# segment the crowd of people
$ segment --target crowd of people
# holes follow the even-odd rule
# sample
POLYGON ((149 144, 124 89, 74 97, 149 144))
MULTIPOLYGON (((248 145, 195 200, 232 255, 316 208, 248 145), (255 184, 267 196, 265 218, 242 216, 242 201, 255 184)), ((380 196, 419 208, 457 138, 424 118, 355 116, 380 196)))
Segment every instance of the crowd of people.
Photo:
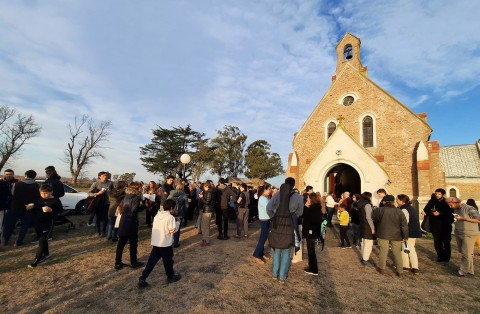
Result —
MULTIPOLYGON (((457 244, 462 257, 457 276, 474 275, 473 256, 475 243, 480 241, 479 230, 480 216, 474 200, 469 200, 465 205, 456 197, 445 198, 445 190, 438 188, 420 214, 412 205, 409 197, 405 194, 389 195, 383 188, 377 191, 380 201, 377 207, 372 202, 372 193, 352 194, 345 190, 339 199, 334 193, 315 193, 310 185, 301 192, 295 188, 295 179, 288 177, 278 190, 267 183, 254 189, 242 182, 237 189, 220 177, 216 185, 213 181, 190 183, 186 180, 168 176, 163 184, 119 181, 111 182, 107 172, 98 172, 98 178, 88 190, 88 198, 85 205, 90 212, 88 226, 94 226, 98 235, 116 243, 114 268, 119 270, 127 266, 123 261, 123 252, 128 242, 131 268, 145 267, 137 283, 140 288, 148 287, 146 280, 157 263, 162 258, 168 284, 182 279, 173 269, 174 249, 181 246, 180 239, 181 229, 192 220, 201 238, 199 247, 210 247, 210 225, 214 215, 218 233, 217 240, 229 240, 229 220, 236 219, 236 227, 232 237, 244 240, 249 240, 249 222, 259 219, 260 231, 257 244, 251 256, 252 261, 261 265, 272 259, 272 278, 283 284, 287 279, 292 257, 305 239, 309 264, 304 270, 306 274, 317 276, 319 272, 316 255, 316 241, 322 237, 322 226, 332 227, 335 213, 338 219, 340 239, 339 247, 343 249, 359 249, 362 265, 373 265, 380 274, 385 273, 388 252, 392 252, 396 275, 401 276, 404 269, 419 274, 418 256, 415 247, 416 239, 423 236, 419 218, 422 214, 424 222, 428 222, 428 231, 432 233, 438 262, 445 263, 451 259, 450 243, 453 223, 457 244), (145 210, 145 225, 151 228, 151 241, 152 249, 146 265, 137 259, 138 234, 140 223, 138 213, 145 210), (375 241, 379 248, 379 262, 374 264, 370 257, 375 241), (267 254, 266 244, 268 240, 272 254, 267 254)), ((38 244, 38 249, 32 263, 27 266, 33 268, 50 257, 48 241, 52 233, 55 218, 63 209, 60 198, 64 195, 63 185, 54 167, 50 166, 45 169, 47 180, 41 185, 36 182, 36 171, 28 170, 22 180, 16 180, 12 169, 6 169, 0 184, 0 221, 3 246, 7 246, 19 220, 22 225, 13 246, 22 246, 29 227, 35 226, 38 244)))

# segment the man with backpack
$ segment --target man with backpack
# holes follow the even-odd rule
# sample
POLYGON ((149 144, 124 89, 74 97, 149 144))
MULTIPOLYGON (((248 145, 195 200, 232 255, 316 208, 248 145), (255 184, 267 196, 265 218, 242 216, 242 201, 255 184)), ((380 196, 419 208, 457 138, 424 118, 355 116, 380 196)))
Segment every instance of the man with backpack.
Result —
POLYGON ((298 219, 303 213, 304 206, 303 197, 299 194, 294 192, 295 178, 289 177, 285 179, 285 183, 281 185, 280 192, 275 194, 267 205, 267 213, 271 219, 270 229, 268 238, 270 245, 274 250, 272 264, 272 276, 275 280, 279 279, 282 284, 287 280, 291 256, 290 252, 295 243, 294 219, 298 219))

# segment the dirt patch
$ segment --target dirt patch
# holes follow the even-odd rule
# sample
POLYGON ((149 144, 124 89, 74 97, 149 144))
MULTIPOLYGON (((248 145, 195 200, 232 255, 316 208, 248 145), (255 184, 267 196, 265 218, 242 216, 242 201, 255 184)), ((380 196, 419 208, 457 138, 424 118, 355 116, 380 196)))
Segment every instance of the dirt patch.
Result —
MULTIPOLYGON (((423 313, 427 312, 444 313, 480 313, 480 298, 476 292, 480 290, 480 280, 476 277, 458 278, 454 274, 458 268, 460 257, 452 240, 452 261, 446 265, 436 263, 432 240, 427 238, 419 239, 417 245, 421 273, 417 275, 405 272, 402 278, 395 277, 391 259, 385 275, 379 275, 374 268, 361 266, 359 252, 355 249, 342 250, 338 248, 338 234, 329 229, 324 252, 317 248, 320 275, 316 277, 305 274, 302 269, 307 265, 305 250, 303 262, 292 264, 287 282, 284 286, 271 278, 271 263, 260 265, 251 262, 250 257, 258 240, 259 230, 258 222, 250 224, 250 239, 221 241, 216 239, 217 234, 213 220, 211 227, 211 247, 198 247, 200 237, 192 224, 182 230, 181 248, 175 249, 174 269, 183 276, 179 282, 167 285, 163 267, 160 261, 147 281, 151 284, 147 289, 139 290, 136 285, 141 270, 128 268, 117 271, 113 269, 116 244, 97 237, 93 227, 86 227, 88 216, 69 216, 76 223, 76 229, 67 231, 63 225, 55 228, 54 240, 50 244, 51 259, 32 270, 26 267, 33 259, 37 245, 29 244, 15 249, 8 248, 0 252, 0 306, 2 313, 168 313, 374 313, 423 313)), ((150 230, 143 225, 140 229, 138 252, 139 260, 146 262, 151 249, 150 242, 150 230)), ((124 254, 124 262, 129 263, 128 244, 124 254)), ((475 268, 480 272, 480 259, 475 257, 475 268)), ((372 260, 378 261, 378 250, 374 249, 372 260)), ((230 230, 234 230, 234 224, 230 224, 230 230)))

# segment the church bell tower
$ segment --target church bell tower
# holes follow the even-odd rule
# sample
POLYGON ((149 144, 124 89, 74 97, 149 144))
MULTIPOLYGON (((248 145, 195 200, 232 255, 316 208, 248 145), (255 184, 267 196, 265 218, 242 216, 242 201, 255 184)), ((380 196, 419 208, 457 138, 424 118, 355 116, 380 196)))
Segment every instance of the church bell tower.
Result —
POLYGON ((367 67, 361 64, 360 55, 360 49, 361 43, 360 39, 350 33, 346 33, 337 45, 336 47, 337 57, 337 61, 336 76, 338 76, 342 71, 344 67, 348 64, 352 66, 365 76, 367 75, 367 67))

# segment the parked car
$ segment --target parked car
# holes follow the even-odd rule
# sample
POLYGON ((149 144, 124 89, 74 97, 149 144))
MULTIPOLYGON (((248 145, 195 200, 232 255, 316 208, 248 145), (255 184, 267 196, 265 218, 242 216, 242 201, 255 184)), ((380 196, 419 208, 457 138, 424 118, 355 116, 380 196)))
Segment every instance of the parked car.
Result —
MULTIPOLYGON (((70 186, 64 183, 63 183, 65 194, 64 196, 60 198, 64 209, 67 209, 71 211, 71 213, 82 214, 86 212, 86 209, 84 205, 85 201, 88 196, 87 192, 81 192, 70 186)), ((36 180, 39 184, 44 183, 45 180, 36 180)))

